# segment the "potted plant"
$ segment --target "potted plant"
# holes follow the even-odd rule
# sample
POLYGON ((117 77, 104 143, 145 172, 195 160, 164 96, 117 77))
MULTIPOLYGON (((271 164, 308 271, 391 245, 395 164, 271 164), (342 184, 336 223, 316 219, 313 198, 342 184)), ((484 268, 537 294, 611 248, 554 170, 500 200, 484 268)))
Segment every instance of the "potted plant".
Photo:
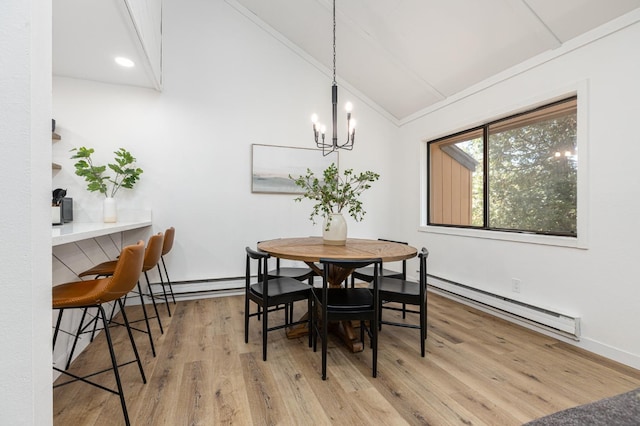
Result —
POLYGON ((306 174, 297 178, 289 177, 294 180, 295 184, 304 190, 304 194, 294 199, 298 202, 305 198, 316 202, 310 215, 310 220, 315 224, 315 218, 320 215, 324 217, 323 237, 325 244, 344 245, 346 240, 346 223, 342 214, 343 209, 348 208, 348 213, 355 221, 361 221, 366 213, 359 198, 362 193, 371 187, 371 183, 379 179, 379 174, 369 171, 356 173, 351 169, 344 170, 342 177, 336 165, 333 163, 324 170, 322 179, 318 179, 309 168, 306 174))
POLYGON ((122 148, 114 152, 115 156, 115 163, 109 163, 105 165, 98 166, 94 164, 91 155, 96 151, 92 148, 81 147, 70 150, 76 153, 70 158, 79 160, 75 163, 75 174, 84 178, 87 183, 87 189, 91 192, 99 192, 105 195, 105 199, 103 205, 103 218, 105 222, 117 222, 117 211, 115 199, 114 197, 120 188, 132 189, 135 183, 139 180, 140 176, 144 171, 140 168, 135 166, 136 158, 132 156, 130 152, 122 148), (107 167, 116 174, 112 177, 104 174, 107 167))

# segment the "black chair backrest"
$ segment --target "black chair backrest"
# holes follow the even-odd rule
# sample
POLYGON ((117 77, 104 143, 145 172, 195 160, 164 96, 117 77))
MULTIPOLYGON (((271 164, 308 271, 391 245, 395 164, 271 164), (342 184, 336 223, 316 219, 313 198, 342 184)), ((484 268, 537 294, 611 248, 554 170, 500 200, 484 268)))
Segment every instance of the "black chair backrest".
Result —
POLYGON ((245 280, 246 290, 249 290, 251 283, 251 260, 257 260, 258 268, 257 274, 258 280, 263 282, 263 294, 265 298, 268 297, 268 288, 267 284, 268 276, 268 268, 267 261, 270 257, 269 254, 260 250, 255 250, 247 246, 245 249, 246 251, 246 269, 245 280))
POLYGON ((266 259, 270 257, 270 255, 264 251, 251 249, 250 247, 246 247, 246 251, 247 255, 253 259, 266 259))
MULTIPOLYGON (((270 269, 268 265, 267 258, 268 260, 271 256, 269 255, 265 258, 263 258, 263 262, 266 266, 266 270, 268 271, 270 269)), ((263 279, 262 273, 263 274, 262 268, 259 268, 258 273, 258 280, 260 281, 264 280, 263 279)), ((263 253, 268 254, 258 249, 259 250, 251 250, 254 254, 254 256, 257 256, 263 253)), ((280 258, 276 258, 276 270, 280 270, 280 258)), ((251 257, 254 259, 258 259, 258 257, 251 257)), ((261 240, 256 243, 261 244, 261 240)))
MULTIPOLYGON (((407 264, 406 260, 402 260, 402 269, 403 279, 406 279, 407 273, 407 264)), ((401 244, 408 245, 408 242, 404 242, 392 240, 390 239, 378 238, 379 241, 391 242, 401 244)))
POLYGON ((427 282, 427 259, 429 255, 429 251, 424 246, 418 254, 420 265, 419 269, 420 273, 420 284, 421 288, 426 288, 427 282))
POLYGON ((383 261, 379 258, 361 259, 346 259, 326 258, 322 258, 318 261, 324 265, 332 265, 348 269, 356 269, 365 267, 370 265, 374 263, 380 263, 383 261))
POLYGON ((359 260, 347 259, 322 258, 318 260, 323 266, 323 297, 326 298, 328 289, 328 277, 330 273, 330 268, 331 266, 354 270, 359 268, 363 268, 374 264, 374 276, 373 280, 374 288, 374 296, 377 302, 378 277, 382 268, 382 259, 378 258, 360 259, 359 260))

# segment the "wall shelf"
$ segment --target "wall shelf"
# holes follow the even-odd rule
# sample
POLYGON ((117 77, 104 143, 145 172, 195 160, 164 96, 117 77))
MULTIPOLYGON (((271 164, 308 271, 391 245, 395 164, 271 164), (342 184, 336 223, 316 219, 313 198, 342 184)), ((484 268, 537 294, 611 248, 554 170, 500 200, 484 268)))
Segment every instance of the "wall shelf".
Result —
MULTIPOLYGON (((54 132, 52 132, 52 141, 55 142, 59 140, 61 140, 61 136, 58 134, 54 132)), ((52 170, 59 170, 61 169, 61 165, 56 163, 53 163, 52 161, 52 170)))

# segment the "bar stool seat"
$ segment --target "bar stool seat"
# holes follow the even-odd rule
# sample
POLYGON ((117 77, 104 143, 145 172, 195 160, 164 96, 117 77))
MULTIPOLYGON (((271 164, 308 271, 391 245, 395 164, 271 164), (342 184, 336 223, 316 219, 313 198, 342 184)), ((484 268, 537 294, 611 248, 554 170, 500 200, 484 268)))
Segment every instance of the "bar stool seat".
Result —
POLYGON ((114 270, 117 263, 117 259, 112 261, 107 261, 99 264, 87 270, 80 273, 79 277, 91 276, 100 277, 104 277, 112 275, 114 270))

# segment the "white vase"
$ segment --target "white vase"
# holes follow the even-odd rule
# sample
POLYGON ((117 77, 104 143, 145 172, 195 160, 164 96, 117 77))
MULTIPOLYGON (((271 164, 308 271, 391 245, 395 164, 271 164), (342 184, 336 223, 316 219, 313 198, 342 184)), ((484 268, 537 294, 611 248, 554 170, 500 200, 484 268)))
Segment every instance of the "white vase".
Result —
POLYGON ((103 202, 103 221, 106 223, 113 223, 117 222, 117 204, 116 199, 111 197, 106 197, 103 202))
POLYGON ((343 215, 340 213, 331 213, 329 217, 325 217, 323 225, 323 243, 329 245, 345 245, 347 237, 347 225, 343 215))

